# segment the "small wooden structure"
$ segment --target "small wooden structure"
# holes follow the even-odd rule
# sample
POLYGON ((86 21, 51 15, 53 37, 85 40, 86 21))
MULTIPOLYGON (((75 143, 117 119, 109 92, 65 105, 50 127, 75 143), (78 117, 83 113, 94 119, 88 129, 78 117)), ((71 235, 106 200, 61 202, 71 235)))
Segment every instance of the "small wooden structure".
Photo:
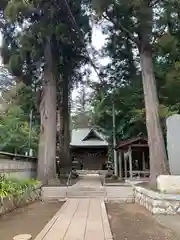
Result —
POLYGON ((145 178, 149 177, 149 171, 150 167, 149 162, 149 151, 148 142, 147 138, 143 137, 137 137, 122 141, 117 144, 116 149, 118 156, 118 161, 119 177, 127 179, 128 178, 145 178))
POLYGON ((73 159, 74 160, 80 163, 81 167, 81 169, 86 170, 103 170, 105 169, 108 157, 108 143, 105 138, 100 132, 93 128, 79 128, 77 129, 73 129, 72 133, 70 146, 71 148, 71 152, 73 159))

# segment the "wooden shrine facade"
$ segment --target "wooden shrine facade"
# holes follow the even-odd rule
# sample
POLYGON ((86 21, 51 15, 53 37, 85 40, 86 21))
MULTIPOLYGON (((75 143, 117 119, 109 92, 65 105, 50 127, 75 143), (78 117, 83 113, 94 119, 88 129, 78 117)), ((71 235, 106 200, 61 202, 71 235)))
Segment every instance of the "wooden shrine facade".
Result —
POLYGON ((79 129, 74 129, 72 132, 71 140, 71 144, 70 144, 73 161, 77 162, 80 169, 85 170, 105 170, 108 157, 108 143, 105 139, 103 135, 94 129, 92 127, 91 129, 87 128, 81 128, 79 129))

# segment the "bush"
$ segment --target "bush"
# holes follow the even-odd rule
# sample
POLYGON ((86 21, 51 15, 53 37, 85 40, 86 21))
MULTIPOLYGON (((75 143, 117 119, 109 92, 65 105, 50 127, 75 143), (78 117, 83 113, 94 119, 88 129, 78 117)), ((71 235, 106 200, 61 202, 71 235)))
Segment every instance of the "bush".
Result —
POLYGON ((22 180, 13 178, 9 178, 4 176, 0 176, 0 198, 2 199, 6 197, 20 196, 21 195, 27 191, 27 189, 30 189, 35 187, 39 182, 33 179, 29 180, 22 180))

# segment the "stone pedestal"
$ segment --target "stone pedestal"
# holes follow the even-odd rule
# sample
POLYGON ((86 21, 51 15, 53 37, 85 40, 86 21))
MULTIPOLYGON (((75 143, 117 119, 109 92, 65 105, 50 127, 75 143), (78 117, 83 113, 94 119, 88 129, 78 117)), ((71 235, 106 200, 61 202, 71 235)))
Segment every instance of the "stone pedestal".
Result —
POLYGON ((174 175, 160 175, 159 177, 158 175, 157 182, 157 186, 160 191, 160 192, 167 193, 180 194, 180 176, 174 175))
POLYGON ((180 175, 180 116, 179 114, 175 114, 167 118, 166 122, 167 128, 167 143, 168 157, 169 161, 170 171, 172 175, 180 175))

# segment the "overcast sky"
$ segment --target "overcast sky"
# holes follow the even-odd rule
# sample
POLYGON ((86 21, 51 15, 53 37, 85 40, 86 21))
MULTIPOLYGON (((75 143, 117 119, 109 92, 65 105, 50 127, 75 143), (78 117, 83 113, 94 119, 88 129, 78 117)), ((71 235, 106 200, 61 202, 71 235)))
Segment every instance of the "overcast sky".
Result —
MULTIPOLYGON (((93 26, 92 41, 92 45, 95 49, 96 50, 100 52, 106 41, 106 36, 102 34, 101 27, 96 25, 97 26, 93 26)), ((92 73, 90 77, 92 81, 93 80, 95 81, 97 80, 98 82, 98 77, 96 73, 92 67, 91 69, 92 73)), ((108 64, 109 60, 108 58, 103 58, 105 59, 99 59, 99 64, 104 66, 108 64)), ((77 95, 78 89, 74 89, 73 93, 72 94, 72 98, 74 101, 77 95)), ((86 88, 87 91, 90 91, 90 89, 86 88)))

